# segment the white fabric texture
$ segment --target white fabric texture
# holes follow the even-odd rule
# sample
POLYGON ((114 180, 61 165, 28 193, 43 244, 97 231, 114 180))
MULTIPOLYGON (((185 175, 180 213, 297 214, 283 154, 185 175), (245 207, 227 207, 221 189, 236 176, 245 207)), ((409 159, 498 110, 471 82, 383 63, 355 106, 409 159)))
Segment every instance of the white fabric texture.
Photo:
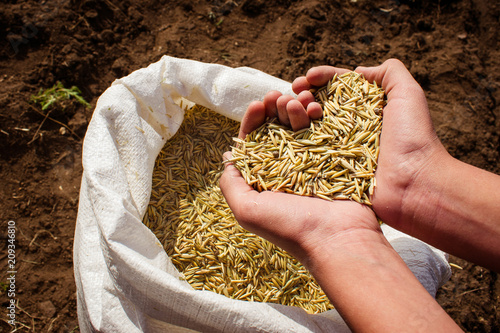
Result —
MULTIPOLYGON (((74 246, 74 264, 80 328, 81 332, 193 332, 349 332, 348 328, 335 310, 315 315, 308 314, 299 308, 266 303, 238 301, 207 291, 196 291, 186 282, 179 279, 179 274, 155 236, 142 222, 150 198, 154 161, 165 143, 178 129, 185 113, 179 104, 199 104, 240 122, 248 104, 263 97, 270 89, 292 94, 290 83, 250 68, 233 68, 165 56, 159 61, 114 82, 99 98, 84 141, 83 156, 83 172, 74 246)), ((437 288, 449 278, 450 271, 445 254, 417 240, 384 226, 388 238, 429 292, 434 296, 437 288)))

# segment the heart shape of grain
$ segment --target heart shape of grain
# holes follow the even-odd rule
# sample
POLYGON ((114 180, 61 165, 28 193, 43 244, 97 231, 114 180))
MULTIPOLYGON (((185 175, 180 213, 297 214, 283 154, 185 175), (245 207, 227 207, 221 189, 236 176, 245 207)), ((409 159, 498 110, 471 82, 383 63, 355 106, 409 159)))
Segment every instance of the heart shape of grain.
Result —
POLYGON ((375 83, 369 83, 360 73, 349 72, 339 76, 335 75, 327 85, 313 92, 317 101, 322 105, 323 115, 322 119, 312 121, 309 127, 295 132, 278 122, 276 118, 270 119, 244 139, 234 139, 237 143, 232 149, 232 161, 248 183, 259 191, 265 190, 286 192, 306 196, 313 196, 328 200, 339 199, 351 199, 364 204, 371 205, 369 198, 376 184, 374 176, 378 160, 380 135, 382 128, 382 109, 386 103, 384 90, 375 83))

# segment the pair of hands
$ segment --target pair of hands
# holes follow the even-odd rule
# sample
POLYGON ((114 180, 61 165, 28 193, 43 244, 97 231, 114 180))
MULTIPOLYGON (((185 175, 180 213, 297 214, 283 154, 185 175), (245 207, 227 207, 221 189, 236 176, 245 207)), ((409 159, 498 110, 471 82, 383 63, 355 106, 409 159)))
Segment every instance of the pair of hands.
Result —
MULTIPOLYGON (((495 211, 496 201, 491 199, 485 210, 481 200, 469 201, 470 212, 455 205, 465 200, 460 179, 464 175, 470 177, 478 175, 477 169, 456 165, 441 144, 433 128, 424 92, 402 63, 396 60, 389 60, 377 67, 358 67, 356 71, 362 73, 369 82, 375 81, 385 89, 388 101, 383 111, 383 123, 378 164, 375 176, 377 185, 371 199, 373 210, 354 201, 336 200, 332 202, 317 198, 270 191, 258 192, 248 185, 234 166, 228 163, 220 180, 220 187, 238 222, 245 228, 273 242, 293 255, 309 269, 342 317, 353 331, 385 332, 390 331, 426 331, 453 332, 461 330, 423 287, 382 234, 375 213, 387 224, 438 246, 445 240, 444 250, 461 250, 468 254, 467 245, 485 244, 472 252, 474 258, 483 258, 497 242, 500 229, 494 221, 481 213, 481 209, 500 217, 500 211, 495 211), (479 236, 471 238, 471 232, 479 236)), ((325 66, 310 69, 306 76, 297 78, 291 86, 297 95, 297 99, 274 92, 267 93, 263 102, 251 102, 242 121, 239 136, 243 138, 263 123, 266 117, 278 116, 281 122, 289 125, 295 130, 308 126, 310 119, 319 118, 321 109, 308 89, 325 85, 335 74, 342 74, 348 70, 325 66)), ((483 174, 482 188, 500 178, 483 174)), ((496 186, 489 185, 483 197, 489 197, 496 186)), ((489 256, 494 263, 500 254, 500 247, 496 245, 495 256, 489 256)), ((477 191, 478 186, 472 186, 469 191, 477 191)), ((230 153, 226 153, 225 158, 230 159, 230 153)))
MULTIPOLYGON (((238 222, 248 230, 260 235, 290 252, 310 269, 328 259, 326 253, 343 248, 358 247, 366 240, 381 241, 382 234, 374 212, 369 208, 356 202, 339 200, 331 202, 316 198, 267 191, 259 193, 248 186, 235 167, 228 163, 220 182, 221 189, 238 222)), ((424 92, 402 63, 396 60, 389 60, 377 67, 358 67, 356 71, 363 74, 367 80, 376 82, 385 89, 388 101, 384 111, 378 166, 376 173, 376 187, 372 199, 373 209, 384 222, 401 230, 411 229, 405 208, 413 205, 407 201, 412 199, 412 186, 432 170, 432 165, 447 154, 437 137, 433 128, 424 92)), ((349 70, 326 66, 321 66, 310 69, 306 76, 297 78, 291 86, 297 98, 272 91, 265 95, 263 102, 257 101, 251 103, 242 121, 239 136, 243 138, 262 124, 267 117, 279 117, 280 122, 297 130, 308 126, 311 119, 321 118, 322 110, 308 89, 323 86, 336 74, 342 74, 349 70)))

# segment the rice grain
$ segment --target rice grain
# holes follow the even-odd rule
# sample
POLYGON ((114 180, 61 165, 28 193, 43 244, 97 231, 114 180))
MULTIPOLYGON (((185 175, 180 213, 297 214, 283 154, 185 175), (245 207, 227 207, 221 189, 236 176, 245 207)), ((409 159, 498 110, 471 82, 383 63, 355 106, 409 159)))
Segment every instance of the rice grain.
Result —
POLYGON ((323 119, 312 121, 310 127, 296 132, 278 123, 277 119, 269 119, 256 130, 249 134, 244 140, 235 139, 236 144, 232 149, 233 158, 230 160, 240 171, 247 182, 259 191, 265 190, 286 192, 306 196, 315 196, 326 200, 341 199, 349 199, 371 206, 369 197, 373 192, 375 185, 373 181, 379 152, 379 140, 382 127, 381 107, 385 105, 385 92, 374 83, 370 84, 360 73, 349 72, 339 76, 336 75, 326 86, 314 91, 316 99, 323 107, 323 119), (273 159, 265 159, 264 156, 279 146, 278 156, 273 159), (275 166, 277 159, 280 166, 275 166))

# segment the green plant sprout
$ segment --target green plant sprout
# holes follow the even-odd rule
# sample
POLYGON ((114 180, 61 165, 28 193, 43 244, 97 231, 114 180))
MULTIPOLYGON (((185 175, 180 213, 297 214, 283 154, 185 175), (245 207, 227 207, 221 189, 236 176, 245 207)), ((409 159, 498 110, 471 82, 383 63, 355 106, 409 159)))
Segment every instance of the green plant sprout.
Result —
POLYGON ((79 88, 73 85, 70 89, 64 87, 62 83, 59 81, 52 87, 44 90, 43 88, 39 91, 37 95, 31 95, 30 101, 41 105, 43 110, 47 109, 51 106, 55 104, 60 104, 62 101, 67 100, 74 98, 81 104, 88 108, 92 106, 81 96, 81 92, 79 88))

